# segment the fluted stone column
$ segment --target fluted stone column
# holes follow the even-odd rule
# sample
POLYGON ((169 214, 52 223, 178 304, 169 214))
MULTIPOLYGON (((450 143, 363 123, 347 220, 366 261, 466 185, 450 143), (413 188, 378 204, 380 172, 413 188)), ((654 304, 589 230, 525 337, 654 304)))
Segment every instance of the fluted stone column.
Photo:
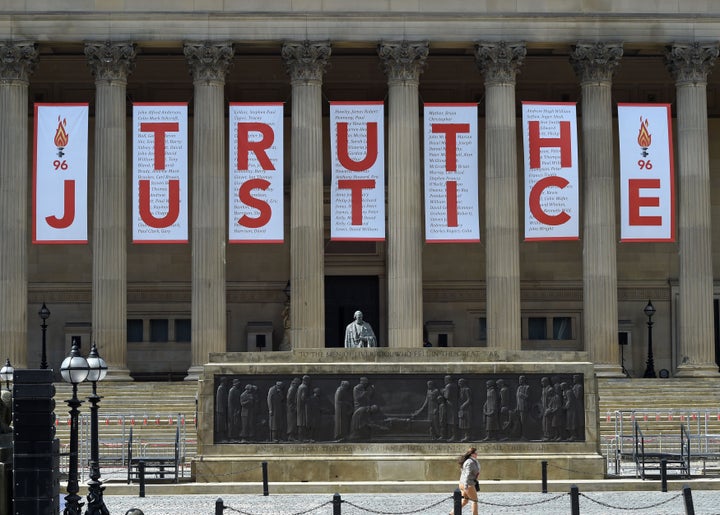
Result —
POLYGON ((666 63, 676 82, 679 185, 679 254, 680 274, 679 278, 678 361, 677 376, 718 376, 714 353, 713 285, 711 226, 710 182, 707 117, 707 78, 719 53, 717 44, 674 44, 666 53, 666 63))
POLYGON ((0 43, 0 147, 0 333, 4 353, 0 358, 9 359, 15 368, 38 367, 40 363, 28 363, 27 318, 27 278, 28 212, 27 208, 29 167, 28 162, 28 92, 29 78, 34 70, 39 55, 34 42, 5 42, 0 43))
POLYGON ((584 306, 583 319, 583 334, 584 344, 598 376, 622 376, 618 340, 618 313, 617 290, 615 191, 613 148, 613 123, 611 94, 613 74, 623 54, 622 44, 600 43, 577 43, 571 55, 571 62, 581 83, 582 101, 582 174, 584 186, 583 275, 584 306))
POLYGON ((108 365, 107 380, 131 380, 127 366, 127 284, 126 221, 127 217, 126 202, 126 93, 127 79, 134 66, 135 50, 134 45, 128 42, 106 42, 86 42, 85 54, 95 79, 96 92, 95 119, 93 219, 93 242, 92 325, 93 339, 108 365))
POLYGON ((186 380, 197 380, 202 370, 202 366, 208 361, 209 353, 226 351, 227 334, 226 309, 226 271, 225 266, 227 231, 225 206, 227 201, 226 182, 227 157, 225 139, 225 109, 224 90, 226 74, 232 64, 234 53, 232 44, 225 42, 185 42, 184 53, 193 78, 194 90, 193 121, 192 257, 191 316, 191 347, 192 361, 186 380))
POLYGON ((521 326, 518 204, 515 90, 516 76, 527 52, 524 43, 481 43, 476 46, 476 58, 478 66, 485 78, 486 134, 485 196, 486 202, 486 293, 487 347, 500 347, 511 350, 519 350, 521 346, 521 326))
POLYGON ((323 193, 322 126, 322 78, 331 50, 330 42, 304 42, 286 42, 282 48, 282 56, 286 63, 291 80, 292 93, 291 168, 291 223, 290 232, 291 258, 290 341, 293 348, 325 348, 324 261, 323 193))
POLYGON ((387 249, 388 297, 388 347, 423 347, 422 245, 422 222, 423 218, 421 192, 423 177, 421 168, 418 93, 419 77, 422 72, 429 51, 427 42, 382 42, 377 49, 383 62, 388 80, 389 125, 388 148, 388 226, 387 249))

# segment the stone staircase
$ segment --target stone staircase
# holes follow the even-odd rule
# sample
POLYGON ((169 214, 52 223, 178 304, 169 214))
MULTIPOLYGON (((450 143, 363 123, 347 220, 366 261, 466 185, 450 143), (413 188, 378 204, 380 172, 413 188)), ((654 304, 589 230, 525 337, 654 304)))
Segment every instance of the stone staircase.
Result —
POLYGON ((690 454, 697 457, 696 465, 704 472, 720 464, 720 379, 697 378, 643 379, 605 379, 598 379, 600 434, 603 455, 613 456, 619 451, 624 454, 633 453, 634 424, 636 420, 644 438, 646 453, 662 453, 679 454, 681 450, 680 426, 684 425, 690 438, 690 454))
MULTIPOLYGON (((197 436, 195 415, 195 397, 197 390, 197 382, 106 382, 98 384, 98 394, 103 397, 99 405, 99 449, 104 478, 109 476, 120 478, 126 476, 127 458, 127 444, 132 429, 133 457, 143 456, 154 457, 174 454, 175 433, 179 432, 180 453, 184 463, 183 470, 185 476, 189 475, 189 461, 196 453, 197 436)), ((71 386, 64 383, 55 383, 56 392, 55 397, 56 435, 61 445, 61 471, 66 468, 67 458, 63 459, 62 453, 67 453, 69 446, 70 420, 67 405, 64 401, 72 396, 71 386)), ((90 425, 90 404, 86 399, 91 392, 90 385, 81 384, 77 395, 83 402, 79 427, 79 463, 82 468, 89 457, 90 425)))

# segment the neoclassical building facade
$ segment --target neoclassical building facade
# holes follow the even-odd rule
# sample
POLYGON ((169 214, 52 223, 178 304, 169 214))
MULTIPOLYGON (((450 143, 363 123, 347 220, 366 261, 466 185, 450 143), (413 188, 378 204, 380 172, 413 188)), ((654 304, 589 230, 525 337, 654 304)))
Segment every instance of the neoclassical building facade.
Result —
POLYGON ((679 376, 717 377, 720 284, 713 276, 720 267, 720 224, 714 222, 720 206, 719 119, 718 74, 713 74, 720 46, 720 8, 693 0, 678 5, 654 2, 654 12, 637 12, 628 2, 602 9, 581 0, 545 3, 541 12, 522 6, 495 8, 492 2, 378 2, 361 8, 349 1, 207 3, 178 2, 171 12, 138 2, 88 2, 82 9, 71 2, 11 2, 0 10, 0 342, 14 367, 36 367, 41 360, 42 321, 36 314, 44 302, 50 310, 45 336, 49 364, 57 367, 75 337, 85 349, 95 340, 115 380, 196 378, 211 352, 264 351, 341 346, 343 330, 357 308, 374 327, 381 347, 481 346, 520 350, 585 350, 600 376, 642 376, 647 366, 651 329, 655 368, 679 376), (130 130, 134 102, 187 102, 189 107, 189 243, 134 245, 130 236, 132 173, 130 130), (87 245, 31 244, 33 104, 88 102, 90 108, 88 239, 87 245), (285 219, 283 244, 228 244, 228 104, 232 102, 284 102, 285 219), (479 116, 478 172, 481 243, 427 244, 423 232, 422 106, 430 102, 477 103, 479 116), (671 104, 677 203, 676 242, 619 243, 617 103, 671 104), (571 241, 523 241, 522 101, 577 103, 581 218, 579 239, 571 241), (334 241, 330 239, 329 102, 333 101, 383 101, 385 109, 386 238, 382 241, 334 241), (650 299, 656 311, 651 319, 642 311, 650 299))

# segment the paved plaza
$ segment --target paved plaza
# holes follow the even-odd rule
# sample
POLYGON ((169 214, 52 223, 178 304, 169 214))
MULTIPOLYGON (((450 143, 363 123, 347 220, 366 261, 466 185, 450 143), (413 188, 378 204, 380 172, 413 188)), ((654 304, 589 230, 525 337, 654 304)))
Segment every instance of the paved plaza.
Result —
MULTIPOLYGON (((106 505, 112 515, 124 515, 130 508, 138 508, 146 515, 214 515, 217 499, 222 498, 224 507, 223 514, 270 515, 333 514, 333 496, 324 494, 273 494, 266 496, 259 494, 234 494, 230 490, 226 495, 162 495, 141 497, 125 495, 105 495, 106 505)), ((645 513, 655 515, 677 515, 686 513, 682 491, 656 492, 645 491, 605 492, 595 492, 580 493, 579 504, 581 514, 645 513)), ((427 514, 440 515, 449 513, 453 507, 452 494, 353 494, 341 495, 341 513, 346 515, 375 514, 391 515, 398 514, 427 514)), ((548 515, 571 514, 570 493, 498 493, 480 492, 480 513, 505 514, 548 515)), ((720 514, 720 492, 716 490, 691 491, 695 515, 720 514)), ((471 509, 467 506, 462 513, 469 514, 471 509)))

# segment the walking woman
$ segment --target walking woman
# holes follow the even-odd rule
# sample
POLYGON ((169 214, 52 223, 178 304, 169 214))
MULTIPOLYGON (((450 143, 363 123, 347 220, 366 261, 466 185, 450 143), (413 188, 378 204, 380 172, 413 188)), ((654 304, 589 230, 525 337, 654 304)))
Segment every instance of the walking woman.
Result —
MULTIPOLYGON (((463 497, 462 504, 463 508, 470 501, 472 505, 472 515, 478 515, 478 496, 477 492, 479 488, 478 478, 480 471, 480 466, 477 460, 476 448, 471 447, 463 455, 459 457, 458 462, 461 467, 461 473, 459 483, 459 488, 463 497)), ((454 515, 454 511, 449 514, 454 515)))

